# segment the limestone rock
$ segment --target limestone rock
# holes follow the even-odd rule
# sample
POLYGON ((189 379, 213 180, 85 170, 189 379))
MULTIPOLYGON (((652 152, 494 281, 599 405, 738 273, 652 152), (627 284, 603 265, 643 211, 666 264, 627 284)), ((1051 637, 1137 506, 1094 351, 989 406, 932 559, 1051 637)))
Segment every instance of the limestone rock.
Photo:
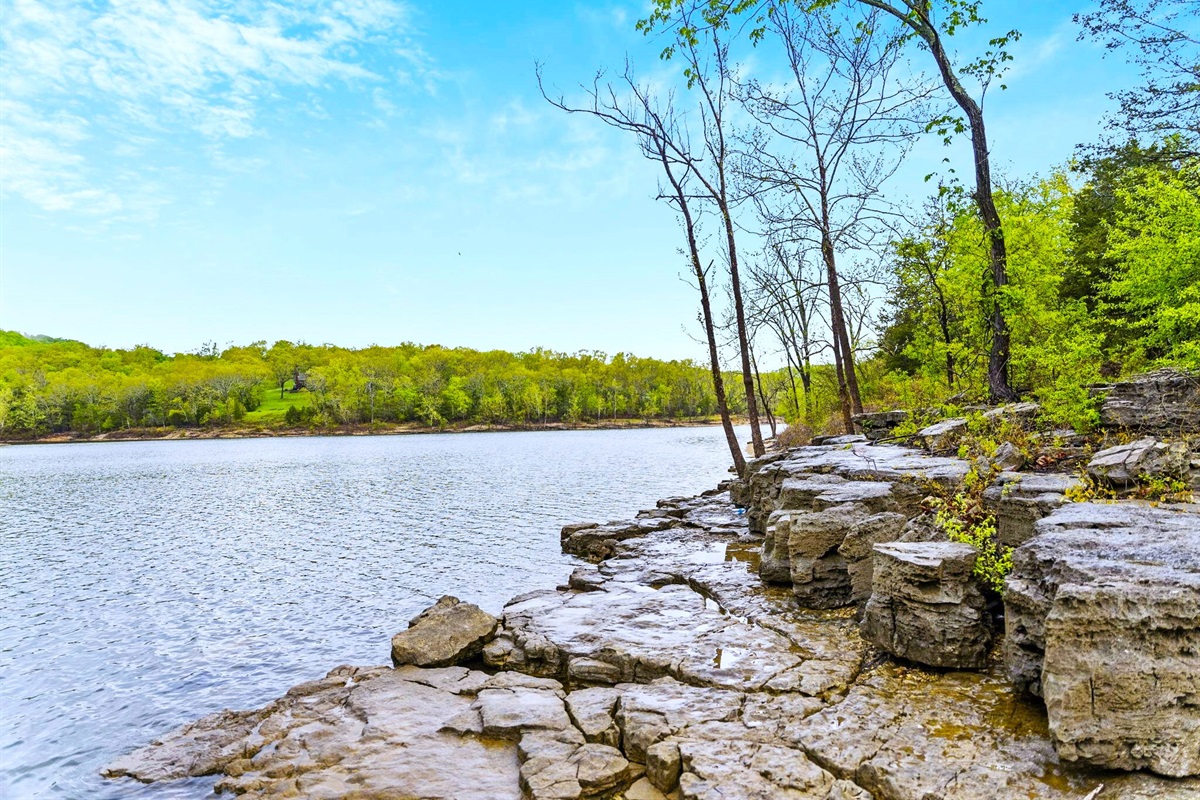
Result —
POLYGON ((1037 402, 1022 402, 1006 404, 983 412, 983 418, 989 420, 1009 420, 1028 428, 1036 419, 1042 408, 1037 402))
POLYGON ((1200 375, 1169 369, 1163 369, 1133 378, 1098 390, 1105 395, 1100 408, 1100 423, 1105 426, 1174 434, 1200 431, 1200 375))
POLYGON ((961 434, 966 430, 968 422, 965 418, 955 418, 931 424, 917 433, 927 450, 933 452, 948 450, 961 434))
POLYGON ((1007 631, 1004 654, 1007 672, 1018 686, 1045 697, 1053 741, 1062 758, 1117 769, 1150 769, 1165 775, 1200 775, 1200 651, 1200 508, 1193 506, 1159 506, 1130 502, 1068 504, 1037 524, 1039 534, 1015 551, 1005 599, 1007 631))
POLYGON ((859 426, 867 440, 876 441, 889 437, 897 426, 907 421, 911 414, 906 410, 893 410, 889 411, 859 414, 852 416, 852 421, 859 426))
POLYGON ((1027 459, 1018 447, 1011 442, 1003 442, 990 459, 990 467, 1000 471, 1016 471, 1025 465, 1027 459))
POLYGON ((795 448, 757 467, 748 467, 747 479, 739 485, 735 502, 745 507, 751 533, 765 534, 768 517, 776 510, 810 507, 801 495, 783 493, 783 484, 790 479, 810 480, 814 491, 822 481, 830 485, 846 481, 878 481, 892 483, 891 495, 897 511, 914 515, 918 513, 929 482, 951 489, 961 482, 970 465, 957 458, 934 457, 908 447, 860 443, 847 446, 811 446, 795 448))
POLYGON ((479 798, 519 798, 517 744, 461 736, 445 728, 470 711, 473 690, 488 676, 457 667, 443 669, 338 667, 324 679, 295 687, 284 697, 257 711, 215 714, 163 737, 161 741, 117 760, 104 771, 108 778, 126 774, 144 781, 225 773, 216 787, 252 798, 293 797, 349 798, 367 793, 382 796, 479 798), (216 736, 225 744, 222 748, 212 748, 216 736))
POLYGON ((1082 484, 1074 475, 1002 472, 984 493, 983 499, 984 507, 997 517, 997 537, 1000 543, 1009 547, 1017 547, 1029 540, 1034 534, 1036 522, 1050 514, 1066 502, 1066 493, 1072 488, 1082 484))
POLYGON ((863 627, 865 637, 893 655, 927 665, 946 668, 979 668, 985 664, 991 637, 985 614, 986 601, 971 575, 977 552, 968 545, 950 542, 875 544, 875 572, 873 593, 866 606, 863 627))
POLYGON ((1119 445, 1096 453, 1087 466, 1088 474, 1117 486, 1128 486, 1136 483, 1141 476, 1157 477, 1164 476, 1180 478, 1186 476, 1189 469, 1190 453, 1186 444, 1182 442, 1165 443, 1146 437, 1124 445, 1119 445))
POLYGON ((1097 799, 1124 800, 1157 791, 1160 798, 1200 799, 1200 780, 1168 780, 1145 775, 1099 776, 1061 765, 1049 740, 1045 715, 1038 706, 1021 696, 1002 677, 970 672, 931 673, 885 663, 857 683, 843 701, 789 726, 787 736, 798 742, 810 760, 842 779, 850 780, 876 798, 887 800, 1023 800, 1037 797, 1058 800, 1089 800, 1100 783, 1106 787, 1097 799))
POLYGON ((416 666, 439 667, 454 665, 477 656, 496 633, 498 620, 472 604, 462 602, 448 594, 410 621, 408 630, 396 634, 392 640, 392 661, 397 666, 411 664, 416 666))
POLYGON ((567 697, 567 709, 575 726, 579 729, 588 742, 606 744, 615 747, 619 745, 620 733, 614 721, 613 716, 620 694, 616 689, 605 687, 594 687, 571 692, 567 697))
POLYGON ((870 596, 873 584, 873 545, 900 540, 909 521, 905 515, 897 512, 884 512, 859 519, 849 526, 845 537, 838 548, 838 553, 846 561, 851 587, 851 602, 864 603, 870 596))
POLYGON ((603 677, 612 682, 648 681, 669 675, 701 685, 745 688, 762 686, 781 671, 800 665, 804 658, 784 635, 723 613, 721 608, 687 585, 671 582, 656 589, 636 581, 609 581, 603 591, 581 593, 545 592, 504 608, 505 629, 523 653, 521 668, 534 674, 566 679, 574 663, 584 659, 589 665, 591 682, 599 683, 603 677), (607 665, 607 672, 596 668, 597 664, 607 665))

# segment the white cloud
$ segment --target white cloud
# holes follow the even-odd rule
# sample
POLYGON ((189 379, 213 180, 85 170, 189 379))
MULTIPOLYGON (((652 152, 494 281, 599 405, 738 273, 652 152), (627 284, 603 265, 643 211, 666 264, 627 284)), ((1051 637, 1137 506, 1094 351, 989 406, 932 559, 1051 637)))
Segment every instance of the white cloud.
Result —
MULTIPOLYGON (((259 135, 265 105, 282 101, 286 92, 313 91, 339 83, 371 85, 395 79, 368 68, 373 47, 400 53, 420 81, 437 80, 429 58, 409 40, 408 9, 394 0, 340 0, 335 4, 320 2, 259 5, 233 0, 116 0, 97 9, 69 1, 0 0, 0 42, 6 53, 0 64, 0 191, 18 195, 47 211, 73 210, 99 216, 129 211, 128 193, 159 199, 141 206, 153 209, 163 200, 150 175, 139 185, 136 173, 111 169, 108 159, 144 159, 158 144, 193 135, 209 142, 208 152, 219 152, 221 143, 259 135)), ((324 114, 320 102, 311 98, 302 105, 310 115, 324 114)))

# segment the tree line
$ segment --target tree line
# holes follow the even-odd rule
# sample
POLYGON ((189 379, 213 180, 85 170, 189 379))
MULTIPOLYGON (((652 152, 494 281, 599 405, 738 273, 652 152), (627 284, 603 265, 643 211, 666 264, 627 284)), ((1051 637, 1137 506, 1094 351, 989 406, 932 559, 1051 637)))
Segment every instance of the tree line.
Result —
POLYGON ((740 384, 753 433, 753 454, 764 452, 759 417, 780 410, 789 421, 830 432, 854 430, 856 414, 893 405, 920 406, 1037 397, 1052 419, 1085 427, 1095 418, 1086 385, 1099 379, 1160 364, 1200 367, 1200 195, 1197 164, 1200 127, 1200 36, 1192 0, 1117 0, 1075 17, 1080 40, 1096 40, 1141 71, 1141 85, 1110 95, 1119 105, 1100 141, 1080 143, 1075 159, 1035 177, 1013 178, 995 172, 984 112, 986 95, 1007 89, 1003 79, 1021 32, 987 29, 982 0, 655 0, 637 27, 663 44, 661 59, 678 66, 678 82, 641 79, 629 61, 617 73, 602 71, 570 93, 549 88, 543 67, 536 74, 545 100, 566 112, 587 115, 630 135, 660 173, 657 197, 677 213, 684 270, 697 288, 716 402, 738 471, 746 462, 732 428, 727 389, 740 384), (932 191, 924 202, 893 190, 894 179, 921 136, 969 144, 969 179, 958 178, 955 165, 925 177, 932 191), (784 362, 782 371, 758 377, 759 358, 784 362), (723 379, 726 358, 738 367, 740 381, 723 379))
MULTIPOLYGON (((10 332, 0 334, 0 435, 16 438, 58 432, 98 433, 129 428, 220 426, 239 424, 330 426, 413 422, 431 426, 458 423, 533 424, 631 419, 687 419, 713 416, 717 407, 708 370, 689 361, 665 361, 620 353, 610 357, 600 352, 567 354, 538 349, 520 353, 415 345, 356 349, 282 341, 223 348, 210 344, 195 353, 169 355, 147 346, 115 350, 62 340, 39 341, 10 332), (294 392, 296 376, 303 378, 304 390, 294 392)), ((743 408, 743 400, 735 394, 734 408, 743 408)))

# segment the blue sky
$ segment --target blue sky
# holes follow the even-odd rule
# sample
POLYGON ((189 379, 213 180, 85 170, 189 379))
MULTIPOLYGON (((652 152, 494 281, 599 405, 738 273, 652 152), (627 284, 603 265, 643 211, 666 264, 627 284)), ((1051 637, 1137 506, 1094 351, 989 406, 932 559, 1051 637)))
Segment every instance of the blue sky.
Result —
MULTIPOLYGON (((546 105, 537 91, 533 63, 543 61, 548 81, 566 90, 630 56, 643 74, 664 77, 678 68, 657 61, 662 44, 633 31, 646 3, 489 3, 364 0, 276 5, 230 0, 121 0, 109 3, 0 1, 0 328, 62 336, 117 348, 145 342, 170 352, 193 350, 203 344, 285 339, 359 346, 407 341, 486 348, 624 351, 667 358, 705 358, 697 337, 695 292, 681 280, 680 233, 672 214, 654 199, 657 175, 629 139, 585 117, 566 115, 546 105)), ((998 171, 1021 178, 1063 162, 1077 143, 1096 140, 1109 91, 1132 82, 1130 69, 1091 42, 1078 42, 1070 16, 1087 2, 984 2, 992 30, 1021 29, 1007 92, 990 92, 985 110, 998 171)), ((965 150, 927 141, 915 148, 892 191, 917 197, 928 189, 920 180, 950 154, 963 175, 970 172, 965 150)))

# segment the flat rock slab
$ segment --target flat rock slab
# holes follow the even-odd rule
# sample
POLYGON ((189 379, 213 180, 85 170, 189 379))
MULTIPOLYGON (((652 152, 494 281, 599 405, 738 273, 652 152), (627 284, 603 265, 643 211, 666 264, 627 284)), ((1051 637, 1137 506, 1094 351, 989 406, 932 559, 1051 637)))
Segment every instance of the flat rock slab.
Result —
POLYGON ((338 667, 321 680, 300 685, 275 702, 255 711, 215 713, 163 737, 161 741, 118 759, 105 770, 106 777, 129 776, 145 782, 192 776, 224 774, 216 787, 249 797, 302 797, 345 798, 375 794, 379 796, 490 798, 520 798, 517 742, 464 736, 448 730, 471 716, 475 692, 489 677, 460 668, 437 670, 377 667, 338 667))
POLYGON ((763 687, 776 676, 801 664, 804 658, 793 650, 792 643, 779 633, 749 623, 731 615, 687 585, 674 583, 657 588, 631 582, 609 581, 601 591, 575 593, 551 591, 536 594, 506 607, 503 614, 505 633, 525 653, 523 670, 538 674, 579 678, 578 670, 572 676, 571 662, 583 660, 597 683, 605 677, 595 668, 596 663, 611 666, 611 682, 647 681, 666 676, 701 685, 746 689, 763 687))
POLYGON ((1146 769, 1173 776, 1200 774, 1200 508, 1193 506, 1157 507, 1135 503, 1070 503, 1037 524, 1039 534, 1014 552, 1014 567, 1007 584, 1005 662, 1008 673, 1017 684, 1045 698, 1053 740, 1062 758, 1111 768, 1146 769))
POLYGON ((820 701, 798 695, 767 696, 686 686, 668 678, 646 685, 622 685, 615 688, 619 695, 614 714, 627 754, 645 761, 649 782, 661 792, 678 792, 681 798, 713 800, 720 798, 793 798, 797 800, 870 800, 870 796, 856 785, 839 779, 810 760, 786 735, 789 726, 824 706, 820 701))
POLYGON ((641 777, 642 767, 630 763, 613 744, 588 741, 569 719, 560 683, 516 673, 488 674, 457 667, 439 669, 368 667, 338 667, 322 680, 300 685, 261 710, 223 713, 208 716, 114 762, 103 772, 108 777, 132 777, 145 782, 223 773, 215 788, 250 798, 310 798, 356 800, 363 798, 448 798, 568 800, 611 794, 641 777))
POLYGON ((1023 699, 1003 677, 962 672, 932 673, 884 665, 858 682, 843 702, 806 717, 790 728, 788 732, 816 764, 886 800, 1022 800, 1033 798, 1084 800, 1103 784, 1100 800, 1120 800, 1140 796, 1192 800, 1200 799, 1200 780, 1176 781, 1145 775, 1091 775, 1061 765, 1049 740, 1045 717, 1036 703, 1023 699))

